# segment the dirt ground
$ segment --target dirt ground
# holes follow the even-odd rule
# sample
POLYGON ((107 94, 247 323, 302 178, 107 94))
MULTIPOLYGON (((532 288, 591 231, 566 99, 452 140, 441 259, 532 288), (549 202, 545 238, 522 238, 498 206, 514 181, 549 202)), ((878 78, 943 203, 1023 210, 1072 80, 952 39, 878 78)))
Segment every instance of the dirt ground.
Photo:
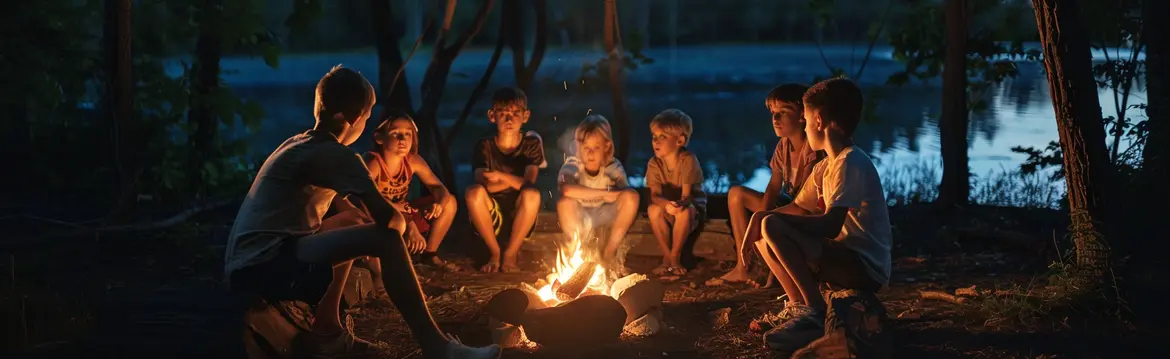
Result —
MULTIPOLYGON (((896 358, 1080 358, 1169 357, 1170 351, 1156 339, 1170 337, 1166 326, 1126 325, 1100 320, 1100 315, 1069 310, 1044 299, 1066 284, 1049 281, 1050 267, 1068 247, 1063 234, 1063 214, 1012 209, 989 209, 963 215, 960 223, 934 219, 927 209, 891 209, 895 230, 894 271, 889 290, 880 293, 891 319, 896 358), (973 286, 979 294, 959 302, 922 298, 922 291, 954 292, 973 286)), ((219 357, 238 345, 238 315, 224 299, 221 280, 223 243, 230 218, 212 217, 164 232, 128 237, 106 237, 30 252, 14 253, 0 261, 0 307, 3 311, 3 352, 53 358, 64 352, 94 354, 84 343, 119 344, 172 357, 219 357)), ((705 281, 724 272, 731 263, 699 262, 687 275, 667 283, 663 330, 649 337, 625 338, 614 344, 575 354, 579 358, 772 358, 759 335, 748 332, 748 322, 764 313, 781 309, 780 290, 753 289, 742 286, 705 287, 705 281), (708 312, 730 307, 730 322, 717 328, 708 318, 708 312)), ((487 275, 470 271, 475 265, 466 256, 450 255, 466 269, 457 273, 419 272, 432 311, 443 329, 474 345, 490 342, 484 317, 478 314, 483 302, 501 289, 523 282, 531 283, 548 272, 539 263, 552 258, 552 253, 524 258, 525 273, 487 275)), ((394 309, 361 307, 351 309, 358 335, 385 344, 388 358, 422 358, 415 344, 394 309)), ((506 351, 504 358, 566 358, 567 354, 515 349, 506 351)), ((627 263, 634 271, 648 272, 660 259, 651 257, 631 257, 627 263)))

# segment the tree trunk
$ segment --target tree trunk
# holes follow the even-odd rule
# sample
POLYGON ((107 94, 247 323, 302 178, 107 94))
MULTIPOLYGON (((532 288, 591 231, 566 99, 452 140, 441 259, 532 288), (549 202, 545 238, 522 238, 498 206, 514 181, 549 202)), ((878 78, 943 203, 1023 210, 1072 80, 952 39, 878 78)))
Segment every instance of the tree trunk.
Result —
POLYGON ((378 60, 378 74, 379 97, 378 102, 382 104, 383 108, 394 108, 413 114, 414 110, 407 79, 403 68, 405 64, 399 46, 399 40, 402 35, 393 24, 394 15, 390 0, 370 0, 371 17, 378 60))
POLYGON ((624 62, 623 55, 624 51, 621 46, 619 23, 616 0, 605 0, 605 41, 608 58, 607 66, 611 91, 611 97, 613 105, 613 116, 616 139, 615 148, 615 158, 623 162, 627 161, 629 149, 629 136, 630 128, 628 111, 624 91, 624 80, 622 74, 624 62))
POLYGON ((1149 184, 1149 188, 1157 191, 1157 202, 1170 200, 1165 186, 1155 184, 1170 182, 1170 70, 1170 58, 1166 55, 1170 47, 1167 34, 1170 29, 1166 25, 1165 19, 1156 18, 1160 15, 1170 13, 1170 2, 1155 0, 1145 0, 1142 5, 1143 27, 1142 36, 1146 43, 1146 70, 1147 106, 1146 110, 1148 135, 1143 152, 1144 183, 1149 184))
POLYGON ((1108 159, 1100 104, 1093 74, 1088 35, 1079 17, 1079 9, 1075 0, 1032 0, 1036 20, 1043 49, 1043 57, 1058 128, 1066 176, 1067 194, 1070 208, 1078 266, 1089 271, 1100 284, 1109 266, 1110 250, 1106 241, 1110 234, 1111 217, 1107 204, 1113 170, 1108 159))
POLYGON ((532 58, 528 61, 525 53, 524 26, 524 13, 520 0, 503 0, 501 19, 504 33, 511 50, 516 86, 532 97, 533 94, 531 90, 536 74, 545 54, 547 46, 548 16, 547 0, 532 0, 535 17, 535 38, 532 58))
POLYGON ((939 192, 938 204, 941 208, 948 209, 968 204, 969 193, 969 179, 967 134, 968 122, 966 57, 967 53, 966 44, 968 35, 967 0, 946 0, 945 19, 947 31, 947 43, 943 73, 942 115, 939 120, 940 146, 943 163, 943 172, 939 192))
POLYGON ((104 29, 104 37, 106 50, 107 84, 107 122, 111 124, 114 162, 116 166, 118 193, 115 204, 109 219, 115 222, 129 222, 137 196, 136 185, 139 172, 137 168, 139 155, 130 148, 130 144, 139 139, 135 137, 135 122, 133 108, 133 90, 131 41, 132 37, 131 28, 132 5, 130 0, 107 0, 105 4, 106 21, 104 29))
POLYGON ((190 155, 188 170, 190 188, 197 197, 208 194, 202 176, 204 169, 204 163, 215 156, 215 147, 214 142, 218 128, 218 118, 209 100, 218 87, 218 79, 223 48, 219 33, 221 17, 223 9, 221 0, 203 0, 199 23, 199 35, 196 45, 193 71, 195 75, 191 83, 191 106, 188 113, 188 123, 193 132, 189 133, 190 155))
POLYGON ((477 101, 487 89, 491 78, 497 66, 503 50, 505 42, 505 30, 506 24, 501 22, 499 32, 497 36, 496 44, 484 73, 474 89, 473 89, 459 115, 455 122, 444 137, 443 147, 448 147, 452 146, 454 139, 468 119, 477 101))
POLYGON ((637 28, 642 40, 640 44, 642 50, 644 51, 650 48, 650 26, 652 7, 651 0, 640 0, 638 3, 638 9, 637 28))

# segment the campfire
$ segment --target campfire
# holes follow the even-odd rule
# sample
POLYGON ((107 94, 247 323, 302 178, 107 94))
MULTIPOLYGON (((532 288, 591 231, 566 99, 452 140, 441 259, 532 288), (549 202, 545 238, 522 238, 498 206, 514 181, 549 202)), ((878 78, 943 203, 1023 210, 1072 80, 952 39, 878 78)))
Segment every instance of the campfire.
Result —
POLYGON ((575 234, 571 240, 558 248, 552 272, 533 285, 522 283, 517 287, 498 292, 488 303, 486 310, 488 314, 494 341, 504 347, 526 346, 534 343, 544 347, 565 350, 582 349, 618 340, 623 332, 634 337, 655 334, 661 326, 661 306, 665 289, 661 283, 642 274, 634 274, 613 280, 607 274, 607 269, 594 252, 584 249, 580 236, 575 234))

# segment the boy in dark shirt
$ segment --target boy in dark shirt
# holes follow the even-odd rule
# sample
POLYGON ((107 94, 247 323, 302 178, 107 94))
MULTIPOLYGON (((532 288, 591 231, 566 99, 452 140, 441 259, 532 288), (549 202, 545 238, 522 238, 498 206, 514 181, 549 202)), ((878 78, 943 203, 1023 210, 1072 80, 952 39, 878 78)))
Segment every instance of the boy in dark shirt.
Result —
POLYGON ((539 169, 545 160, 542 142, 539 136, 525 135, 521 126, 528 121, 530 115, 525 94, 520 89, 504 88, 495 92, 488 115, 489 120, 496 125, 497 133, 492 137, 480 140, 474 148, 472 166, 476 183, 466 190, 467 207, 472 225, 488 247, 491 257, 480 269, 484 272, 513 272, 518 270, 517 257, 522 241, 530 235, 534 227, 541 200, 540 192, 534 186, 539 169), (510 228, 507 246, 502 253, 498 237, 510 222, 510 228))

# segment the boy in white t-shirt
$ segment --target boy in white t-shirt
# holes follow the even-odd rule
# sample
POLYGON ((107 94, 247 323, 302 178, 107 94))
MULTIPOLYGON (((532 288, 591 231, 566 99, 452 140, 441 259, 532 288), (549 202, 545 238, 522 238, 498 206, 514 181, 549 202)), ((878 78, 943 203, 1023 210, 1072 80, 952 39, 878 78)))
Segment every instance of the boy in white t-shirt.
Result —
MULTIPOLYGON (((557 205, 558 220, 567 239, 572 239, 574 235, 585 236, 590 234, 585 232, 603 226, 608 226, 608 233, 594 233, 604 240, 603 248, 587 248, 587 250, 599 252, 603 259, 615 265, 625 261, 616 257, 622 240, 633 223, 638 212, 639 198, 638 193, 629 187, 627 176, 620 161, 614 158, 614 149, 610 124, 603 116, 594 114, 586 117, 574 132, 576 151, 574 156, 568 158, 558 173, 558 183, 562 196, 557 205)), ((578 238, 583 241, 588 238, 578 238)))
POLYGON ((828 156, 814 167, 813 172, 792 203, 766 214, 758 213, 755 217, 764 217, 760 226, 764 240, 756 242, 756 248, 785 291, 789 299, 780 315, 783 322, 764 335, 765 342, 775 350, 792 351, 804 346, 822 335, 826 305, 819 292, 820 283, 826 283, 834 288, 876 291, 888 284, 891 268, 891 230, 882 186, 876 169, 870 157, 853 145, 852 136, 860 120, 863 102, 862 92, 854 82, 843 78, 834 78, 814 85, 805 94, 803 98, 808 143, 812 150, 824 150, 828 156))

